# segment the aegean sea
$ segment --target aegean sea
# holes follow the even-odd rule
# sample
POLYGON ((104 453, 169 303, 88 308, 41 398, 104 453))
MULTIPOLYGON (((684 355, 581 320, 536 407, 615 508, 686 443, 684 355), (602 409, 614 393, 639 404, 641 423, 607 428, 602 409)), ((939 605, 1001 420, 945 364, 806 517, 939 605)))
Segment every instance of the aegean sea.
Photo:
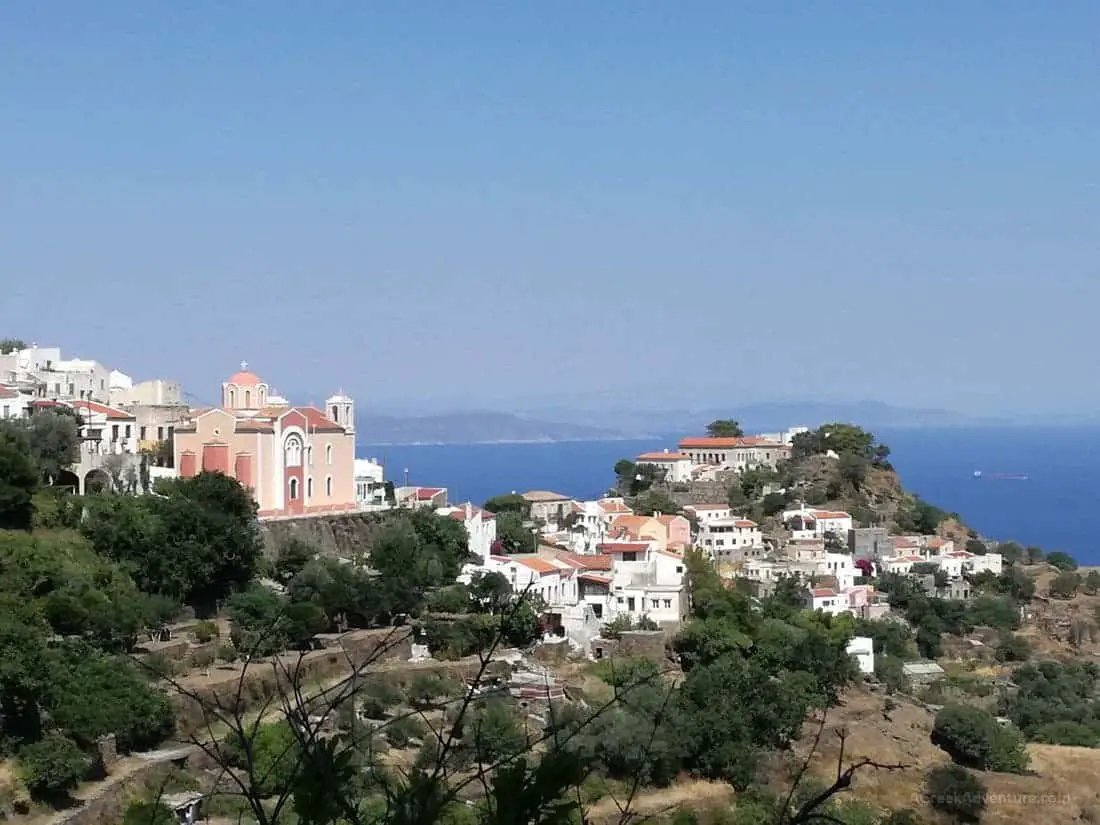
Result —
MULTIPOLYGON (((934 428, 878 429, 875 434, 892 449, 891 458, 906 488, 945 510, 958 512, 969 525, 988 537, 1067 552, 1084 564, 1100 564, 1100 542, 1091 527, 1100 510, 1100 427, 1007 427, 973 428, 934 428), (994 478, 999 474, 1026 475, 1026 479, 994 478)), ((385 462, 387 478, 401 485, 407 469, 409 484, 448 487, 450 501, 480 503, 499 493, 537 489, 553 490, 578 498, 597 497, 613 482, 612 466, 619 459, 649 450, 675 447, 677 435, 661 439, 540 443, 423 445, 413 446, 359 444, 359 457, 374 457, 385 462)))

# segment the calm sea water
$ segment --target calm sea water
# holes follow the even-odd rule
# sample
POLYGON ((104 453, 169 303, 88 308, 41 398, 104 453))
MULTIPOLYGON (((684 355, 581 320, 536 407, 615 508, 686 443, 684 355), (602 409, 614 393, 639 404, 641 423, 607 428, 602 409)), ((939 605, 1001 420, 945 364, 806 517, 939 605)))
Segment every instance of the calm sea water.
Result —
MULTIPOLYGON (((877 435, 892 448, 892 458, 907 488, 946 510, 959 512, 966 521, 985 535, 1069 552, 1083 563, 1100 564, 1100 544, 1092 530, 1092 519, 1100 515, 1100 428, 976 428, 880 430, 877 435), (975 469, 985 473, 1024 473, 1028 480, 973 479, 975 469)), ((451 500, 481 502, 494 495, 515 490, 548 489, 587 499, 601 494, 613 481, 612 467, 617 459, 675 444, 675 435, 663 440, 521 444, 386 446, 359 445, 359 455, 385 460, 387 477, 401 485, 406 468, 410 484, 447 487, 451 500)))

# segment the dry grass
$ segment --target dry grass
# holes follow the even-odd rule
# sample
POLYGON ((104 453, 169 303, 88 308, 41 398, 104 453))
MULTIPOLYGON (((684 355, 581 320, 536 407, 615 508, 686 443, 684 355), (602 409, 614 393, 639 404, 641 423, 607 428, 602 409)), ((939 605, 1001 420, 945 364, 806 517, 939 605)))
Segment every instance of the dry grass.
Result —
MULTIPOLYGON (((850 693, 844 707, 831 710, 811 772, 823 781, 830 781, 835 774, 839 744, 836 729, 847 730, 845 764, 867 757, 881 763, 906 764, 906 770, 889 772, 869 768, 859 771, 852 787, 851 797, 884 809, 914 808, 930 818, 931 814, 920 798, 926 770, 949 762, 947 755, 929 741, 934 717, 922 708, 903 701, 884 718, 882 696, 861 690, 850 693)), ((1065 823, 1100 822, 1100 750, 1046 745, 1029 745, 1033 774, 1028 776, 987 773, 979 775, 991 794, 982 825, 1061 825, 1065 823)), ((803 754, 807 751, 817 726, 807 725, 807 734, 797 750, 803 754)))
MULTIPOLYGON (((725 783, 700 780, 687 780, 679 782, 667 788, 641 791, 635 795, 629 806, 630 811, 637 817, 657 817, 676 810, 685 809, 701 810, 730 804, 734 798, 731 787, 725 783)), ((621 807, 626 805, 627 799, 607 796, 590 805, 587 811, 588 822, 594 823, 618 822, 621 816, 621 807)))

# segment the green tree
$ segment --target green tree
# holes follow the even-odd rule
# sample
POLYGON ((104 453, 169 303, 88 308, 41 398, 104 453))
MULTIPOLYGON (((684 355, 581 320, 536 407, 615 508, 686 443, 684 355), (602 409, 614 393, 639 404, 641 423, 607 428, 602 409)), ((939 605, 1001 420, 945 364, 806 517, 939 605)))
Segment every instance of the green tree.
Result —
POLYGON ((994 551, 1001 555, 1004 563, 1010 565, 1016 564, 1026 558, 1026 551, 1022 546, 1015 542, 1011 541, 997 543, 994 551))
POLYGON ((538 547, 536 537, 532 529, 526 526, 519 515, 513 512, 505 512, 497 517, 497 540, 501 551, 508 554, 525 553, 534 553, 538 547))
POLYGON ((772 516, 782 512, 787 507, 787 500, 784 494, 780 493, 770 493, 764 496, 762 503, 762 510, 765 516, 772 516))
POLYGON ((944 707, 936 716, 932 736, 932 742, 943 749, 960 765, 977 769, 1016 773, 1023 773, 1028 769, 1029 759, 1022 736, 1014 729, 1002 727, 989 712, 973 706, 955 704, 944 707))
POLYGON ((666 494, 657 490, 649 490, 632 500, 632 507, 638 515, 668 514, 679 514, 681 507, 666 494))
POLYGON ((51 800, 76 788, 90 768, 91 761, 72 740, 59 733, 49 733, 40 740, 23 748, 19 754, 20 770, 27 789, 36 799, 51 800))
POLYGON ((1060 551, 1055 551, 1048 554, 1046 558, 1047 563, 1057 568, 1062 571, 1075 571, 1078 565, 1075 559, 1068 554, 1060 551))
POLYGON ((274 578, 285 586, 311 561, 318 555, 317 548, 302 539, 292 538, 280 544, 277 550, 274 565, 274 578))
POLYGON ((1027 639, 1016 634, 1008 633, 1001 636, 995 651, 997 661, 1008 662, 1023 662, 1029 660, 1031 653, 1031 647, 1027 639))
POLYGON ((29 530, 33 524, 34 514, 34 492, 38 485, 38 478, 25 435, 10 427, 0 427, 0 529, 29 530))
POLYGON ((1090 570, 1086 576, 1084 582, 1084 588, 1086 593, 1093 595, 1100 591, 1100 573, 1096 570, 1090 570))
POLYGON ((43 480, 53 483, 63 471, 80 461, 79 417, 69 407, 59 406, 37 411, 22 422, 27 429, 33 459, 43 480))
POLYGON ((1067 570, 1060 573, 1052 579, 1049 585, 1049 593, 1051 597, 1067 599, 1072 598, 1077 592, 1081 584, 1081 577, 1077 572, 1067 570))
POLYGON ((987 793, 985 785, 968 771, 959 765, 943 765, 931 769, 927 772, 925 782, 925 795, 931 808, 951 816, 956 822, 969 823, 978 823, 986 807, 987 793))
POLYGON ((10 337, 0 338, 0 355, 4 355, 19 351, 27 348, 23 339, 10 337))
POLYGON ((521 495, 515 492, 492 497, 484 503, 484 509, 498 516, 505 513, 516 513, 523 519, 528 518, 530 513, 530 503, 521 495))
POLYGON ((706 431, 708 436, 714 438, 738 438, 743 437, 744 433, 738 421, 731 419, 719 419, 712 422, 706 426, 706 431))
POLYGON ((50 680, 50 673, 46 644, 46 631, 37 615, 23 602, 7 593, 0 597, 0 650, 4 651, 0 659, 0 753, 11 752, 21 745, 37 741, 41 734, 42 722, 40 699, 50 680))

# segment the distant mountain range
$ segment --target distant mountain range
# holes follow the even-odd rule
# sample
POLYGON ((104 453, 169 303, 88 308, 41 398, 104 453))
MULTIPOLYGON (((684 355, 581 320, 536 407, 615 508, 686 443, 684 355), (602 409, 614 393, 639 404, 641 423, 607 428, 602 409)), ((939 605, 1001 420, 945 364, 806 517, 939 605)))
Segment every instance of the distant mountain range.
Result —
POLYGON ((708 422, 720 418, 736 418, 747 432, 769 432, 802 425, 812 427, 831 421, 845 421, 872 428, 983 426, 1002 426, 1015 423, 1007 419, 969 416, 944 410, 906 408, 873 401, 847 403, 807 402, 757 403, 727 408, 664 410, 589 410, 558 407, 512 413, 493 411, 465 411, 423 415, 402 415, 362 412, 357 416, 358 440, 373 444, 439 444, 580 441, 644 439, 664 435, 701 433, 708 422))
POLYGON ((485 411, 470 411, 423 416, 400 416, 365 413, 357 415, 357 437, 360 442, 375 444, 405 444, 506 443, 617 440, 646 437, 645 432, 633 432, 605 426, 545 420, 508 413, 485 411))

